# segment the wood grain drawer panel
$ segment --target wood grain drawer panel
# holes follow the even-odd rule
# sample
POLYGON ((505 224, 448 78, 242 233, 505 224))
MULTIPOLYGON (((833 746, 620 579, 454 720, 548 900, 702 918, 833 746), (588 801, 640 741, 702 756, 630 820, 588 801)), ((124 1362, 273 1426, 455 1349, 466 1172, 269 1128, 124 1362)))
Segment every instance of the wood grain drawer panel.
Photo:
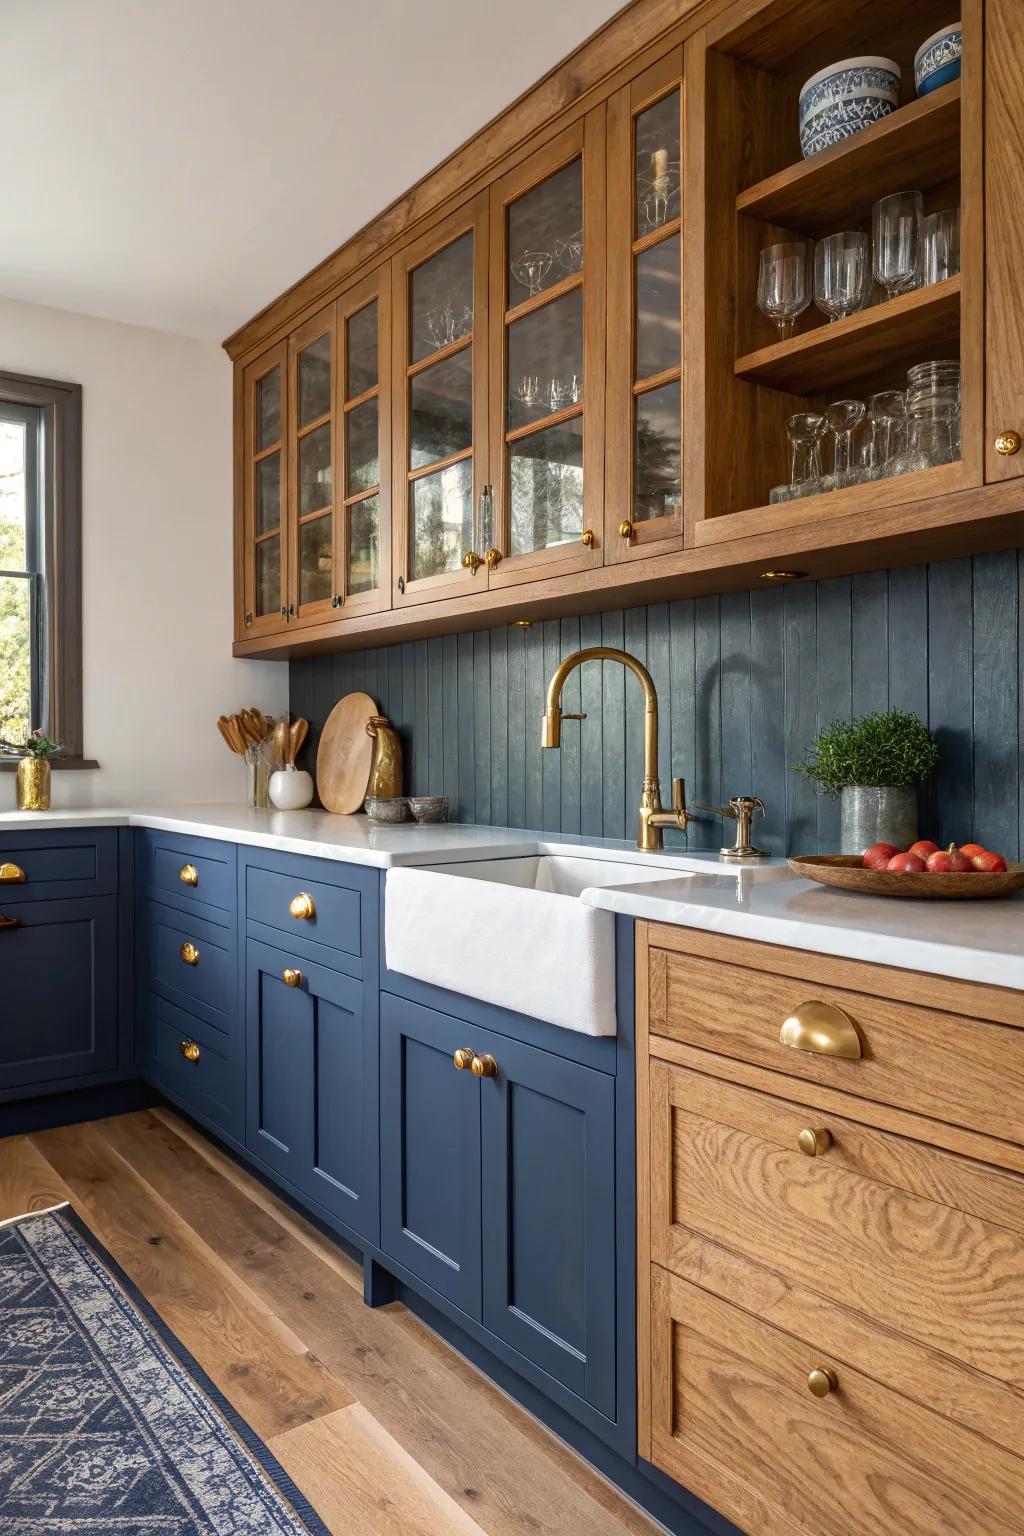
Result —
MULTIPOLYGON (((655 949, 650 952, 650 1032, 869 1099, 891 1104, 1020 1144, 1024 1141, 1024 1030, 786 976, 764 973, 696 956, 655 949), (781 1024, 796 1008, 814 998, 835 1005, 854 1021, 864 1051, 860 1060, 821 1056, 780 1045, 781 1024)), ((941 1000, 941 982, 935 981, 936 1002, 941 1000)))
POLYGON ((836 1357, 823 1342, 794 1336, 653 1265, 651 1275, 653 1402, 652 1453, 654 1463, 757 1536, 1006 1536, 1024 1532, 1020 1498, 1024 1461, 979 1436, 965 1431, 836 1357), (808 1372, 823 1365, 834 1370, 839 1387, 822 1400, 807 1391, 808 1372))
POLYGON ((803 1106, 654 1061, 651 1066, 652 1219, 651 1256, 679 1274, 692 1233, 699 1233, 749 1259, 770 1266, 788 1280, 998 1380, 1024 1386, 1024 1178, 836 1116, 814 1117, 803 1106), (803 1127, 828 1129, 834 1140, 828 1152, 812 1159, 798 1150, 797 1137, 803 1127))

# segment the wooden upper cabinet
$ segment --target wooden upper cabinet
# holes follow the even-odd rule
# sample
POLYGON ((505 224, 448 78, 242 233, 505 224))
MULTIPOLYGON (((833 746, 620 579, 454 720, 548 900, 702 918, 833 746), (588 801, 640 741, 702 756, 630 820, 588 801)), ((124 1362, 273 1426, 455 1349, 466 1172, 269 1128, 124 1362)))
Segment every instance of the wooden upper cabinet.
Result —
MULTIPOLYGON (((990 482, 1024 474, 1024 449, 1017 446, 1024 437, 1024 310, 1021 279, 1020 146, 1024 136, 1024 40, 1019 0, 987 0, 985 11, 985 124, 986 367, 985 474, 990 482)), ((976 79, 981 65, 964 57, 964 81, 976 79)))
POLYGON ((400 252, 393 261, 393 493, 394 603, 396 607, 487 589, 487 570, 482 554, 488 473, 488 360, 487 337, 488 200, 485 192, 400 252))
POLYGON ((242 563, 243 627, 240 638, 249 639, 278 632, 287 622, 288 561, 287 538, 288 436, 288 343, 283 343, 270 348, 245 369, 243 383, 242 463, 243 483, 242 563))
POLYGON ((608 104, 608 385, 605 535, 605 562, 612 563, 677 550, 683 545, 682 420, 683 325, 682 256, 686 225, 682 147, 683 55, 680 47, 618 91, 608 104))
POLYGON ((288 425, 289 465, 287 506, 288 588, 287 620, 300 625, 316 624, 329 616, 337 586, 335 564, 335 483, 334 418, 336 398, 336 358, 335 305, 331 305, 303 325, 289 338, 288 425))
POLYGON ((336 431, 336 457, 338 480, 334 554, 338 618, 378 612, 391 606, 392 515, 392 389, 391 285, 389 268, 385 265, 344 293, 338 300, 336 321, 338 365, 336 431))
POLYGON ((490 520, 484 548, 489 588, 496 589, 549 576, 582 572, 602 562, 605 339, 605 112, 601 105, 493 185, 490 194, 490 377, 491 453, 490 486, 483 505, 490 520))

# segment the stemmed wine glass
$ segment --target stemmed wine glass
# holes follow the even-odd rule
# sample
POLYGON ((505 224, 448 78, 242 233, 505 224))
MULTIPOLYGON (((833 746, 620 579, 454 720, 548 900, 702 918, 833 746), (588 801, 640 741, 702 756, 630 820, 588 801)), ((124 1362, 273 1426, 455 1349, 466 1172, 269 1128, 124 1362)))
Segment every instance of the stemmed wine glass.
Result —
POLYGON ((827 412, 828 423, 834 435, 834 453, 832 483, 835 490, 854 483, 862 477, 861 472, 853 467, 853 434, 865 417, 866 409, 864 402, 856 400, 841 400, 829 406, 827 412))
MULTIPOLYGON (((820 490, 822 477, 821 444, 827 425, 825 417, 818 413, 797 413, 787 420, 787 432, 790 443, 790 486, 795 487, 814 487, 814 491, 820 490)), ((813 493, 808 489, 805 494, 813 493)))
POLYGON ((906 431, 907 411, 906 394, 901 391, 883 391, 871 395, 868 404, 868 420, 870 428, 871 460, 872 479, 886 477, 891 471, 891 465, 902 450, 906 431))
POLYGON ((873 273, 886 289, 889 299, 915 288, 919 280, 923 200, 920 192, 907 191, 893 194, 878 201, 872 211, 873 273))
POLYGON ((814 258, 814 300, 817 307, 828 316, 831 324, 861 309, 867 296, 869 265, 869 245, 867 235, 859 231, 847 231, 828 236, 817 243, 814 258))
POLYGON ((792 336, 796 318, 805 311, 811 300, 811 287, 809 277, 809 256, 811 248, 806 242, 785 242, 768 246, 760 252, 757 304, 762 313, 777 325, 780 340, 792 336))
POLYGON ((511 263, 510 272, 517 282, 528 289, 529 296, 534 296, 541 292, 544 280, 552 266, 553 258, 549 252, 525 251, 511 263))

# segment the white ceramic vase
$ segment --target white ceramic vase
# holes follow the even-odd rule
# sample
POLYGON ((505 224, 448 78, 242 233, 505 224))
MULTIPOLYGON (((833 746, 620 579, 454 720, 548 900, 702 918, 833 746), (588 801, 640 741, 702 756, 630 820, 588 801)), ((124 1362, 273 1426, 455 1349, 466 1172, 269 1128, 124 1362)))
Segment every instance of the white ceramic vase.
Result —
POLYGON ((314 789, 312 777, 307 771, 298 769, 293 765, 289 765, 273 773, 269 783, 269 796, 272 804, 278 809, 285 811, 297 810, 309 806, 313 797, 314 789))

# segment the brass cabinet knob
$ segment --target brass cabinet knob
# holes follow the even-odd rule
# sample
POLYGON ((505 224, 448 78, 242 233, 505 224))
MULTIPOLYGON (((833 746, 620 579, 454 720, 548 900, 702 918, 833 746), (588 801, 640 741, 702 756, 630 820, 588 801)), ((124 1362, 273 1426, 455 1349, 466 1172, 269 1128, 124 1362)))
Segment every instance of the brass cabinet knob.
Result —
POLYGON ((463 1071, 471 1068, 474 1060, 475 1054, 471 1048, 458 1048, 454 1053, 453 1058, 453 1062, 456 1069, 463 1071))
POLYGON ((590 528, 586 528, 581 535, 581 542, 589 548, 594 547, 596 541, 594 531, 590 528))
POLYGON ((995 449, 1001 456, 1012 456, 1019 452, 1022 444, 1021 434, 1014 430, 1009 430, 998 435, 995 440, 995 449))
POLYGON ((13 862, 2 862, 0 866, 0 884, 18 884, 27 882, 23 869, 13 862))
POLYGON ((619 526, 619 534, 621 538, 628 541, 633 537, 635 529, 633 524, 629 519, 624 519, 619 526))
POLYGON ((12 917, 0 914, 0 931, 7 930, 14 930, 22 927, 22 920, 17 917, 12 917))
POLYGON ((194 1065, 200 1058, 201 1053, 199 1045, 195 1041, 186 1039, 179 1042, 179 1051, 183 1058, 194 1065))
POLYGON ((498 1073, 498 1066, 494 1057, 490 1054, 478 1055, 474 1054, 471 1064, 471 1071, 477 1078, 489 1078, 496 1077, 498 1073))
POLYGON ((501 552, 497 547, 491 546, 485 552, 484 558, 489 569, 494 569, 501 561, 503 557, 501 552))
POLYGON ((200 951, 191 941, 186 941, 181 945, 179 953, 181 960, 186 964, 193 967, 198 964, 200 956, 200 951))
POLYGON ((862 1055, 861 1041, 854 1023, 845 1012, 833 1005, 819 1000, 811 1000, 798 1006, 783 1023, 780 1032, 780 1043, 785 1046, 810 1053, 858 1060, 862 1055))
POLYGON ((195 866, 191 863, 187 863, 180 869, 178 878, 180 882, 192 887, 196 887, 199 882, 199 873, 195 866))
POLYGON ((313 897, 307 892, 301 892, 291 899, 289 906, 289 912, 292 918, 299 920, 312 920, 316 914, 316 907, 313 897))
POLYGON ((301 985, 303 978, 302 971, 290 968, 285 968, 282 972, 282 979, 286 985, 293 988, 297 988, 301 985))
POLYGON ((822 1398, 827 1396, 838 1388, 838 1380, 836 1374, 830 1367, 821 1366, 812 1369, 807 1378, 807 1385, 810 1392, 817 1397, 822 1398))
POLYGON ((797 1139, 800 1151, 809 1157, 815 1157, 826 1153, 832 1145, 832 1135, 826 1128, 805 1128, 800 1131, 797 1139))
POLYGON ((480 556, 474 550, 468 550, 462 557, 461 562, 462 568, 470 570, 474 575, 483 562, 480 556))

